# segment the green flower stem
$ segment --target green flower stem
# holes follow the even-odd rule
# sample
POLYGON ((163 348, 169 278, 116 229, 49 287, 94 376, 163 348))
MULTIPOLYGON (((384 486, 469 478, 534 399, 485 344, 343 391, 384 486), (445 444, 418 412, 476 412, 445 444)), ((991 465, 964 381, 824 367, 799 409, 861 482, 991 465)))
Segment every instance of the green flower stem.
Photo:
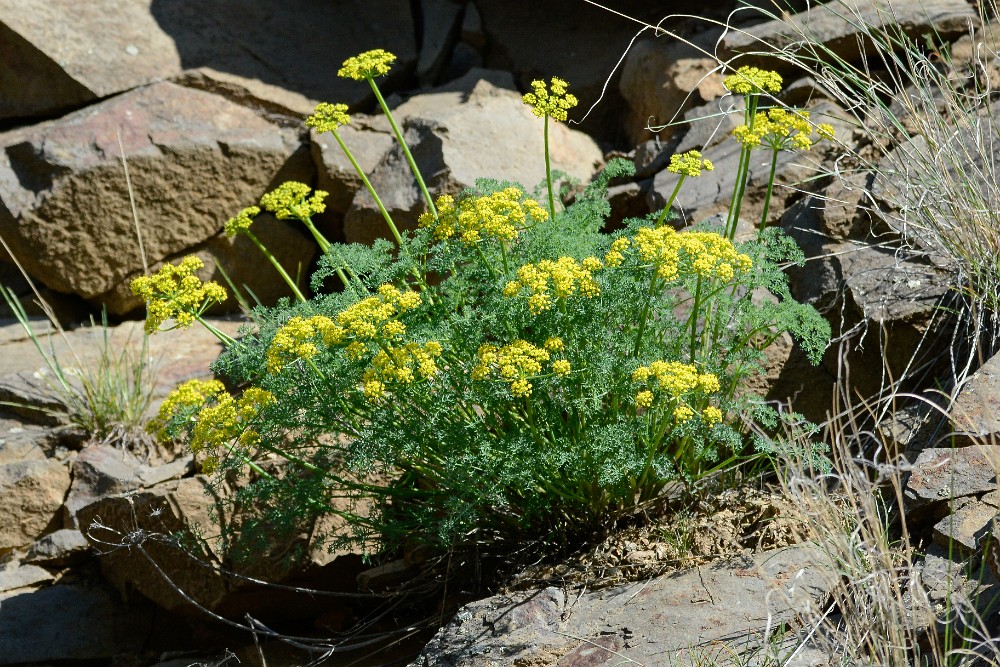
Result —
POLYGON ((657 271, 658 267, 654 265, 649 287, 641 316, 639 320, 639 326, 633 351, 633 357, 638 357, 640 351, 642 339, 645 331, 652 300, 655 293, 657 282, 657 271))
POLYGON ((243 232, 252 241, 265 256, 293 291, 296 297, 303 303, 307 301, 306 297, 302 294, 295 283, 276 259, 257 237, 248 229, 243 232))
POLYGON ((487 269, 489 273, 492 280, 496 280, 497 277, 494 269, 489 262, 478 243, 476 243, 476 247, 477 253, 480 258, 481 262, 487 269))
POLYGON ((772 158, 766 193, 763 206, 763 211, 761 220, 760 229, 762 230, 766 227, 768 216, 770 203, 773 191, 778 155, 780 148, 776 146, 773 149, 772 158))
MULTIPOLYGON (((702 289, 703 279, 700 273, 697 278, 696 287, 694 298, 694 303, 691 316, 690 355, 690 359, 689 363, 694 364, 696 359, 697 341, 697 334, 699 318, 699 313, 702 297, 702 289)), ((708 322, 704 325, 708 328, 708 322)))
MULTIPOLYGON (((306 217, 300 219, 314 237, 323 254, 331 254, 333 246, 318 230, 310 217, 306 217)), ((343 265, 335 270, 336 274, 345 286, 353 291, 357 294, 357 292, 351 284, 345 271, 345 267, 352 276, 356 278, 353 273, 349 271, 349 266, 341 259, 343 265)))
POLYGON ((665 220, 668 213, 679 192, 682 185, 687 175, 683 173, 679 174, 679 179, 671 195, 667 201, 662 211, 655 224, 656 227, 661 226, 665 220))
POLYGON ((438 214, 432 198, 424 181, 421 173, 417 166, 403 135, 385 101, 373 77, 369 76, 367 79, 398 141, 428 206, 429 210, 433 215, 435 219, 438 219, 438 214))
POLYGON ((247 455, 237 449, 230 440, 230 442, 225 443, 224 448, 260 475, 270 480, 274 478, 250 459, 247 455))
POLYGON ((545 113, 544 122, 544 150, 547 188, 548 192, 550 221, 555 221, 555 203, 551 171, 551 166, 549 144, 549 115, 545 113))
MULTIPOLYGON (((411 273, 421 286, 422 291, 426 292, 430 305, 434 305, 434 301, 429 292, 429 288, 423 275, 417 267, 403 242, 402 236, 367 176, 354 157, 352 153, 336 131, 330 131, 349 160, 376 204, 380 212, 387 224, 400 250, 406 258, 413 266, 411 273)), ((398 131, 390 114, 386 108, 386 113, 394 128, 398 131)), ((410 154, 400 135, 400 141, 407 155, 410 154)), ((377 92, 377 86, 370 80, 373 88, 377 92)), ((432 207, 435 217, 437 217, 436 209, 432 207)))
MULTIPOLYGON (((748 178, 752 147, 742 145, 740 157, 737 169, 735 185, 726 226, 726 236, 730 241, 734 238, 748 178)), ((752 130, 755 123, 759 94, 751 94, 746 96, 745 124, 752 130)))
POLYGON ((200 314, 194 314, 195 320, 199 322, 205 328, 222 342, 225 347, 229 348, 236 344, 239 341, 226 334, 213 325, 204 320, 200 314))

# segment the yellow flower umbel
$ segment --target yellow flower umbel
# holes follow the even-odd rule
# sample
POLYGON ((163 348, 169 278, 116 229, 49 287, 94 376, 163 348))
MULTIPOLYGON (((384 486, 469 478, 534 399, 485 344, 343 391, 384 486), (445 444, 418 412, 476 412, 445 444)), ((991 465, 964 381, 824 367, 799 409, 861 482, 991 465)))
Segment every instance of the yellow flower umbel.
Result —
MULTIPOLYGON (((651 407, 658 396, 662 396, 672 407, 672 415, 677 423, 683 423, 695 416, 695 412, 686 401, 694 400, 702 400, 705 395, 720 391, 720 384, 716 375, 709 373, 700 373, 694 365, 673 361, 656 360, 648 366, 640 366, 632 373, 632 380, 640 386, 634 397, 634 402, 637 409, 647 409, 651 407)), ((716 408, 709 406, 702 411, 702 418, 709 427, 722 419, 721 412, 716 408)))
POLYGON ((551 88, 547 89, 544 80, 536 80, 531 83, 532 91, 523 95, 522 99, 525 104, 530 106, 533 114, 544 119, 544 143, 546 174, 549 202, 549 217, 554 220, 555 216, 555 204, 551 172, 551 166, 549 144, 549 117, 557 121, 566 121, 568 117, 568 110, 576 106, 579 102, 575 96, 567 92, 568 83, 557 77, 551 77, 551 88))
POLYGON ((579 102, 575 96, 567 92, 568 83, 557 77, 551 77, 551 87, 547 88, 544 80, 534 80, 531 84, 532 91, 523 95, 522 100, 525 104, 532 107, 532 113, 538 117, 548 116, 557 121, 566 121, 568 117, 568 110, 576 106, 579 102))
POLYGON ((176 265, 166 264, 155 274, 134 279, 131 284, 131 292, 147 303, 147 316, 144 329, 149 334, 157 332, 166 320, 173 318, 175 323, 173 328, 186 328, 196 321, 200 321, 228 345, 233 340, 205 323, 200 316, 213 304, 222 302, 228 297, 225 289, 213 281, 203 282, 194 273, 205 265, 197 256, 190 255, 176 265))
POLYGON ((387 346, 374 357, 370 366, 363 374, 362 391, 368 400, 374 402, 384 394, 392 383, 407 385, 412 383, 418 378, 426 380, 438 373, 436 359, 442 355, 442 346, 435 340, 423 344, 411 342, 401 346, 387 346))
POLYGON ((262 196, 259 204, 266 210, 273 213, 277 219, 293 219, 302 220, 325 211, 326 207, 324 201, 328 195, 327 191, 317 190, 313 191, 309 186, 303 183, 294 181, 286 181, 274 190, 262 196))
MULTIPOLYGON (((530 396, 533 387, 530 380, 540 375, 543 369, 542 364, 550 360, 550 352, 546 348, 537 346, 525 340, 519 339, 501 348, 491 344, 482 344, 477 352, 477 363, 471 374, 473 381, 481 381, 493 376, 497 376, 509 384, 512 395, 519 398, 530 396)), ((562 377, 569 374, 571 370, 569 362, 564 360, 556 360, 551 365, 552 374, 562 377)))
POLYGON ((505 287, 503 293, 507 298, 516 298, 526 291, 529 309, 532 314, 538 314, 553 307, 556 299, 564 299, 577 293, 588 298, 592 298, 600 294, 600 287, 594 278, 592 272, 601 269, 603 265, 597 258, 590 257, 580 261, 564 256, 555 261, 543 260, 535 264, 527 264, 518 269, 517 280, 509 282, 505 287))
POLYGON ((539 222, 547 219, 548 215, 534 199, 524 199, 524 191, 516 187, 510 187, 485 196, 467 198, 457 203, 451 195, 441 195, 437 201, 438 217, 428 212, 419 217, 420 227, 431 229, 436 239, 445 240, 458 236, 465 245, 472 245, 484 240, 491 239, 504 243, 514 240, 530 221, 539 222))
POLYGON ((770 175, 765 195, 761 225, 766 225, 773 188, 779 152, 785 150, 809 150, 814 143, 813 131, 818 135, 818 140, 831 140, 835 134, 832 125, 824 123, 814 126, 809 119, 809 112, 775 108, 756 113, 749 122, 734 129, 732 134, 743 147, 743 153, 760 147, 772 150, 770 175))
POLYGON ((752 266, 752 258, 738 252, 732 242, 719 234, 708 232, 678 232, 670 227, 644 228, 638 230, 632 243, 641 261, 652 264, 655 268, 657 277, 666 280, 672 280, 684 273, 694 274, 701 278, 713 278, 728 283, 738 274, 748 272, 752 266))
POLYGON ((338 128, 342 126, 350 123, 350 117, 347 112, 349 107, 345 104, 319 103, 315 109, 313 114, 308 117, 305 122, 305 126, 314 128, 320 133, 328 132, 335 133, 338 128))
POLYGON ((315 341, 320 338, 324 346, 328 347, 339 344, 345 339, 346 331, 328 317, 318 315, 308 318, 292 317, 276 332, 266 355, 267 363, 266 368, 269 373, 277 373, 288 363, 300 359, 308 361, 319 354, 320 350, 315 341))
POLYGON ((387 74, 391 68, 391 64, 397 59, 395 55, 382 49, 374 49, 346 59, 337 73, 339 77, 352 79, 360 81, 367 80, 387 74))
POLYGON ((695 149, 681 154, 676 154, 671 156, 667 171, 679 175, 679 179, 655 224, 659 225, 663 223, 686 178, 700 176, 702 171, 714 171, 714 165, 710 160, 703 158, 702 154, 695 149))
POLYGON ((277 260, 250 229, 256 217, 261 213, 260 207, 253 206, 242 209, 240 213, 228 220, 223 227, 227 237, 233 237, 241 234, 246 236, 264 255, 289 286, 300 301, 304 302, 306 299, 295 283, 277 260))
POLYGON ((166 431, 167 424, 174 418, 183 415, 203 406, 206 402, 225 391, 224 385, 219 380, 204 380, 194 379, 183 383, 170 392, 159 408, 157 416, 149 422, 148 430, 158 433, 161 438, 165 439, 169 437, 166 431))
POLYGON ((224 392, 214 395, 214 402, 202 408, 194 419, 196 423, 192 431, 190 446, 192 453, 199 456, 203 451, 202 468, 205 473, 211 474, 218 467, 220 450, 226 450, 237 456, 259 473, 266 474, 250 460, 247 450, 257 444, 260 439, 259 433, 251 427, 261 410, 275 402, 275 398, 271 393, 257 387, 250 387, 237 399, 224 392))
POLYGON ((742 95, 751 95, 763 93, 775 94, 781 91, 783 83, 783 79, 777 72, 765 70, 750 66, 740 66, 735 73, 724 78, 723 85, 731 92, 742 95))

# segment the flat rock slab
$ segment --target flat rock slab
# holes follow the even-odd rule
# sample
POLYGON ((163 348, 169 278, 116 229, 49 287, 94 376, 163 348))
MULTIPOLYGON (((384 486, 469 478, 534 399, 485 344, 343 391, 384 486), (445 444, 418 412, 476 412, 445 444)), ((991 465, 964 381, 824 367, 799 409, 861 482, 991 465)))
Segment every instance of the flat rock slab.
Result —
POLYGON ((984 494, 997 490, 997 470, 1000 465, 1000 446, 983 445, 958 448, 928 448, 921 452, 914 464, 904 493, 911 507, 916 508, 932 504, 939 504, 955 498, 984 494))
POLYGON ((829 560, 817 546, 799 545, 624 586, 619 586, 577 597, 552 588, 509 596, 499 596, 470 604, 458 612, 453 621, 438 632, 411 667, 469 667, 488 664, 497 667, 525 665, 572 667, 607 664, 687 665, 708 647, 724 641, 736 651, 753 649, 770 616, 772 624, 790 620, 794 613, 817 603, 838 578, 829 560))
POLYGON ((950 414, 954 436, 958 444, 966 444, 995 442, 1000 433, 1000 355, 991 358, 974 374, 961 390, 950 414))
POLYGON ((82 3, 71 0, 1 0, 0 5, 0 85, 5 92, 0 104, 0 118, 48 115, 181 73, 185 69, 207 67, 290 90, 316 100, 357 104, 371 96, 368 86, 334 76, 342 60, 379 45, 388 46, 400 59, 397 72, 414 66, 416 59, 416 36, 408 0, 339 0, 335 7, 309 0, 288 0, 277 12, 269 0, 226 0, 212 3, 210 9, 192 0, 92 0, 82 3))
POLYGON ((900 31, 912 39, 933 31, 935 38, 946 42, 967 33, 970 21, 979 22, 975 8, 964 0, 835 0, 827 4, 815 4, 810 10, 781 19, 754 25, 749 31, 730 31, 719 46, 722 61, 740 55, 735 65, 753 65, 781 70, 795 68, 790 62, 766 54, 795 48, 806 36, 810 42, 821 45, 847 61, 854 61, 862 56, 874 53, 879 47, 871 39, 862 39, 863 32, 857 26, 864 25, 884 27, 891 36, 900 31))
POLYGON ((70 474, 64 465, 52 459, 25 461, 0 465, 0 497, 4 498, 0 506, 0 553, 15 548, 29 545, 50 529, 62 527, 58 514, 70 485, 70 474))

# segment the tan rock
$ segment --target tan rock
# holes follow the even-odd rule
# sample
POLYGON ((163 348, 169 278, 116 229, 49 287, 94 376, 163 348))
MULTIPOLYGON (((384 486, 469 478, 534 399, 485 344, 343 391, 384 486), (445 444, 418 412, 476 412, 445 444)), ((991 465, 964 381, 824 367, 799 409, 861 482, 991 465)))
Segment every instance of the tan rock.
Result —
POLYGON ((0 465, 0 496, 5 500, 0 506, 0 552, 29 545, 51 529, 62 527, 59 512, 70 483, 70 475, 65 466, 50 459, 25 461, 0 465))
POLYGON ((103 294, 143 267, 116 138, 120 133, 132 181, 146 253, 151 264, 218 235, 227 218, 258 199, 301 147, 297 134, 264 121, 253 112, 217 96, 167 83, 158 83, 128 93, 55 121, 0 135, 0 231, 28 272, 52 288, 90 298, 103 294))

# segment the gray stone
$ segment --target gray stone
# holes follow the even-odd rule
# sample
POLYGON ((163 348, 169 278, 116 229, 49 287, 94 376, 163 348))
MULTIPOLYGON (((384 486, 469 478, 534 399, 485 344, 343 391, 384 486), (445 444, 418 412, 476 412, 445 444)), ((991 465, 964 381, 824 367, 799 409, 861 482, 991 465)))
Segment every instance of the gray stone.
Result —
MULTIPOLYGON (((531 190, 545 177, 542 124, 516 94, 480 79, 466 94, 448 89, 413 98, 398 108, 399 115, 406 118, 406 140, 432 194, 455 193, 473 185, 478 177, 492 178, 520 183, 531 190), (465 98, 461 104, 455 105, 456 97, 465 98)), ((413 228, 426 205, 399 147, 393 144, 369 178, 398 228, 413 228)), ((560 123, 551 123, 550 128, 550 148, 552 167, 582 180, 588 180, 601 160, 601 151, 591 138, 560 123)), ((344 232, 346 241, 369 243, 379 237, 389 237, 389 230, 368 190, 359 190, 344 220, 344 232)))
POLYGON ((744 99, 730 96, 714 102, 710 102, 688 110, 683 116, 687 131, 672 152, 683 153, 692 150, 704 151, 705 148, 731 139, 731 132, 744 122, 744 99))
POLYGON ((997 490, 997 468, 1000 464, 1000 446, 981 445, 958 448, 929 448, 922 451, 913 465, 905 490, 905 496, 910 507, 919 508, 929 505, 940 505, 952 499, 988 493, 997 490))
POLYGON ((439 75, 460 35, 463 21, 463 10, 466 4, 457 0, 422 0, 420 4, 423 28, 420 52, 416 68, 417 76, 422 85, 433 84, 439 75))
POLYGON ((0 665, 108 659, 141 649, 150 632, 152 617, 152 607, 139 601, 128 607, 121 604, 109 591, 99 587, 61 584, 37 590, 0 595, 0 665))
POLYGON ((29 460, 42 460, 46 458, 46 450, 50 448, 54 438, 51 430, 34 424, 27 423, 14 419, 0 418, 0 465, 29 460))
POLYGON ((956 506, 952 513, 937 523, 933 529, 933 538, 937 544, 947 549, 951 549, 962 554, 971 554, 977 551, 985 539, 989 539, 989 529, 999 510, 997 506, 1000 501, 1000 492, 994 491, 977 500, 973 499, 956 506))
POLYGON ((144 464, 131 454, 119 448, 105 445, 93 445, 84 448, 72 464, 73 481, 64 505, 66 525, 77 527, 76 516, 78 511, 104 497, 117 495, 156 485, 194 472, 193 457, 189 454, 165 465, 151 466, 144 464))
POLYGON ((970 22, 978 22, 975 8, 963 0, 922 0, 918 2, 891 2, 887 0, 836 0, 825 4, 815 4, 807 11, 754 25, 749 31, 728 31, 720 46, 720 57, 724 62, 740 55, 732 66, 753 65, 788 72, 796 67, 787 57, 783 59, 769 55, 779 51, 807 56, 803 43, 816 44, 846 61, 857 61, 864 55, 877 57, 876 51, 884 47, 869 39, 863 39, 864 31, 860 26, 874 26, 887 29, 892 35, 898 31, 913 39, 920 39, 922 35, 933 32, 935 38, 946 42, 968 32, 970 22))
POLYGON ((301 127, 303 120, 313 113, 319 101, 310 98, 297 92, 264 82, 260 80, 214 69, 210 67, 201 67, 184 71, 170 78, 171 82, 217 95, 253 111, 269 122, 290 127, 301 127))
POLYGON ((982 443, 995 443, 1000 435, 1000 356, 993 356, 963 385, 950 412, 955 446, 982 443))
POLYGON ((366 85, 334 76, 342 60, 379 44, 388 46, 400 59, 394 71, 397 76, 414 65, 416 58, 415 32, 407 0, 372 3, 361 0, 342 0, 332 13, 327 5, 306 0, 289 0, 278 13, 267 0, 215 2, 208 12, 196 2, 155 2, 151 0, 93 0, 82 5, 65 0, 4 0, 0 7, 0 85, 7 92, 0 104, 0 118, 50 115, 181 73, 185 69, 206 67, 295 92, 312 99, 359 104, 372 96, 366 85))
POLYGON ((0 567, 0 595, 14 590, 36 586, 54 581, 54 575, 44 568, 33 564, 22 564, 12 560, 0 567))
POLYGON ((665 140, 682 128, 674 126, 687 110, 726 95, 727 91, 722 84, 722 76, 716 70, 716 60, 709 54, 721 31, 707 31, 699 35, 697 43, 693 45, 665 36, 640 40, 633 44, 623 62, 619 90, 629 107, 630 115, 624 122, 625 132, 633 144, 649 138, 650 130, 665 140))
POLYGON ((556 587, 491 598, 467 605, 434 637, 411 667, 460 667, 489 664, 499 667, 528 664, 593 665, 625 659, 643 664, 678 665, 698 654, 698 649, 726 641, 736 653, 754 652, 754 631, 818 607, 840 576, 819 547, 799 545, 725 563, 719 563, 647 581, 571 596, 556 587))
POLYGON ((0 496, 5 500, 0 506, 0 553, 15 548, 29 545, 50 529, 61 527, 59 512, 70 483, 70 476, 65 466, 51 459, 25 461, 0 465, 0 496))
MULTIPOLYGON (((312 171, 298 132, 270 124, 251 111, 215 95, 163 82, 140 88, 65 117, 0 135, 0 232, 28 272, 52 289, 94 299, 143 268, 116 133, 120 133, 131 177, 146 252, 151 264, 184 251, 218 234, 227 218, 256 201, 278 174, 291 171, 302 180, 310 180, 312 171)), ((245 259, 262 267, 266 260, 250 256, 245 259)))
POLYGON ((37 541, 29 548, 24 560, 27 563, 44 565, 50 567, 63 567, 79 563, 86 559, 91 549, 90 544, 79 530, 71 529, 61 529, 46 535, 37 541))
MULTIPOLYGON (((318 168, 317 189, 327 191, 329 195, 326 200, 327 211, 341 215, 347 212, 356 192, 363 187, 362 179, 332 134, 318 134, 313 129, 311 137, 311 155, 318 168)), ((383 117, 369 117, 353 115, 351 124, 338 128, 338 134, 366 175, 372 171, 394 142, 388 123, 383 117)))

